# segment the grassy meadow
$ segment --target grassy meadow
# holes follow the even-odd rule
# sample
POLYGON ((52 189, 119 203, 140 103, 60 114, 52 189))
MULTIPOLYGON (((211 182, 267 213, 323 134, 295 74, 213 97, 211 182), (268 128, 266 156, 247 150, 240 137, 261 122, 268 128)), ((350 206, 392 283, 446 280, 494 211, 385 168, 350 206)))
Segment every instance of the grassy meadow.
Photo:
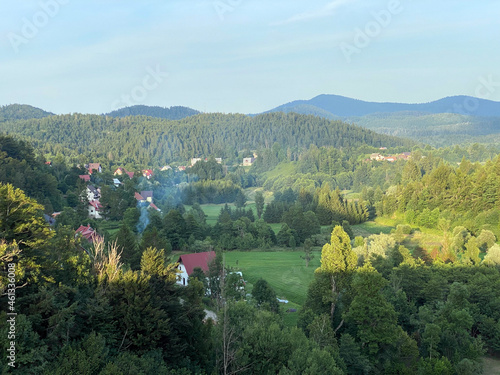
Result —
POLYGON ((276 251, 272 252, 256 251, 246 251, 248 252, 236 251, 226 252, 224 255, 225 266, 230 268, 235 271, 241 271, 247 284, 246 289, 249 294, 254 284, 261 278, 265 279, 273 288, 279 298, 288 300, 289 304, 281 304, 284 312, 285 325, 295 326, 298 318, 298 311, 294 313, 287 313, 286 310, 292 308, 299 309, 305 302, 308 287, 314 276, 314 271, 320 264, 320 251, 319 249, 314 252, 314 258, 306 269, 305 261, 300 258, 302 251, 276 251))

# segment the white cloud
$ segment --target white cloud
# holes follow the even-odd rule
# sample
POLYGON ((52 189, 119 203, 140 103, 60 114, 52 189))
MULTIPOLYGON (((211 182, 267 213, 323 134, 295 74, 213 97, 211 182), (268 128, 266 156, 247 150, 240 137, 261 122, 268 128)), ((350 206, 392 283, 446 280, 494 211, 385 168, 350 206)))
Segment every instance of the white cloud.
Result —
POLYGON ((337 10, 339 8, 348 3, 351 3, 356 0, 335 0, 328 3, 323 7, 319 9, 308 12, 300 13, 293 16, 285 20, 272 23, 271 25, 274 26, 284 25, 292 23, 311 20, 321 18, 327 17, 333 15, 337 10))

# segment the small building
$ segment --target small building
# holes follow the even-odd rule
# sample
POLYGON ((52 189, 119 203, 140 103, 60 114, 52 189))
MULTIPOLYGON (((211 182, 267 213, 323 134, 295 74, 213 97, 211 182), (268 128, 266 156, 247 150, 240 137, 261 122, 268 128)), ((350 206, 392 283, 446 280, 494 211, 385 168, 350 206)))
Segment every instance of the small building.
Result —
POLYGON ((88 185, 87 188, 87 197, 89 202, 100 198, 100 193, 99 189, 97 189, 92 185, 88 185))
POLYGON ((100 163, 89 163, 87 168, 89 172, 90 175, 94 171, 101 173, 102 172, 102 168, 100 163))
POLYGON ((373 160, 380 161, 385 160, 385 157, 378 153, 373 153, 370 155, 370 159, 373 160))
POLYGON ((90 243, 98 242, 99 241, 103 239, 90 225, 86 226, 81 225, 75 232, 75 237, 80 236, 86 240, 90 243))
POLYGON ((120 167, 116 169, 113 174, 113 175, 117 176, 115 175, 122 175, 126 173, 126 170, 124 168, 120 167))
POLYGON ((182 255, 179 258, 177 262, 179 264, 178 268, 179 272, 177 280, 177 284, 185 286, 188 285, 188 279, 191 274, 195 268, 201 268, 206 274, 209 268, 209 264, 216 256, 215 251, 206 252, 182 255))
POLYGON ((170 170, 173 168, 171 167, 172 166, 166 165, 162 167, 161 166, 160 171, 165 171, 170 170))
POLYGON ((143 198, 145 201, 149 202, 153 202, 153 191, 141 191, 140 194, 143 198))
POLYGON ((179 166, 178 169, 180 171, 185 171, 186 170, 186 166, 179 166))
POLYGON ((85 182, 89 182, 90 180, 90 175, 79 175, 79 178, 85 181, 85 182))
POLYGON ((222 158, 215 158, 215 159, 218 164, 222 164, 222 158))
POLYGON ((144 169, 146 170, 142 170, 142 174, 144 178, 150 179, 153 175, 153 171, 150 169, 144 169))
POLYGON ((113 178, 113 183, 115 187, 117 187, 121 185, 122 185, 122 183, 119 179, 115 178, 113 178))
POLYGON ((117 176, 116 175, 120 176, 125 174, 129 176, 129 177, 131 180, 134 176, 134 172, 129 172, 123 168, 121 167, 115 170, 113 174, 113 175, 117 176))
POLYGON ((193 166, 198 162, 203 160, 200 158, 192 158, 190 163, 192 163, 189 165, 193 166))
POLYGON ((253 164, 255 160, 255 158, 253 157, 249 157, 247 158, 243 158, 243 166, 249 166, 253 165, 253 164))
POLYGON ((393 156, 389 156, 391 157, 387 157, 384 159, 385 161, 394 162, 398 159, 397 158, 393 156))
POLYGON ((99 201, 100 200, 91 200, 93 201, 89 201, 88 210, 88 215, 90 218, 97 219, 101 219, 102 217, 99 212, 100 210, 101 212, 102 206, 99 201))

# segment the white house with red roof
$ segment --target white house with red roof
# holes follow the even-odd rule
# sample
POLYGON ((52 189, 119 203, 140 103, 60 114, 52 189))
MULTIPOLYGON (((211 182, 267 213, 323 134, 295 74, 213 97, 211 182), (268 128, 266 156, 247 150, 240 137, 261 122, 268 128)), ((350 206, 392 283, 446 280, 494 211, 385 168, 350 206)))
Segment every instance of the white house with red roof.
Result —
POLYGON ((207 274, 209 267, 209 263, 217 256, 213 250, 209 252, 195 253, 191 254, 181 255, 178 260, 179 266, 178 265, 179 272, 177 280, 177 284, 185 286, 188 285, 188 279, 191 274, 195 268, 201 268, 207 274))
POLYGON ((91 200, 93 201, 89 201, 88 208, 88 214, 90 218, 97 219, 101 219, 102 217, 100 213, 101 209, 102 211, 102 206, 99 201, 100 200, 91 200))

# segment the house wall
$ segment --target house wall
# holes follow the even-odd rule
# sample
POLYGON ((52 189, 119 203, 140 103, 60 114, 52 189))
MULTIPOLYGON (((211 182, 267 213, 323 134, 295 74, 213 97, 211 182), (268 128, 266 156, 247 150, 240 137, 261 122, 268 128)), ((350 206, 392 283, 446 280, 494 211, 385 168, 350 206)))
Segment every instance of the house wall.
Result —
POLYGON ((177 280, 177 284, 179 285, 183 285, 187 286, 188 284, 188 275, 185 267, 181 262, 178 267, 180 273, 178 273, 177 280))
POLYGON ((88 208, 88 214, 90 218, 97 219, 101 219, 102 217, 99 213, 93 206, 89 205, 88 208))

